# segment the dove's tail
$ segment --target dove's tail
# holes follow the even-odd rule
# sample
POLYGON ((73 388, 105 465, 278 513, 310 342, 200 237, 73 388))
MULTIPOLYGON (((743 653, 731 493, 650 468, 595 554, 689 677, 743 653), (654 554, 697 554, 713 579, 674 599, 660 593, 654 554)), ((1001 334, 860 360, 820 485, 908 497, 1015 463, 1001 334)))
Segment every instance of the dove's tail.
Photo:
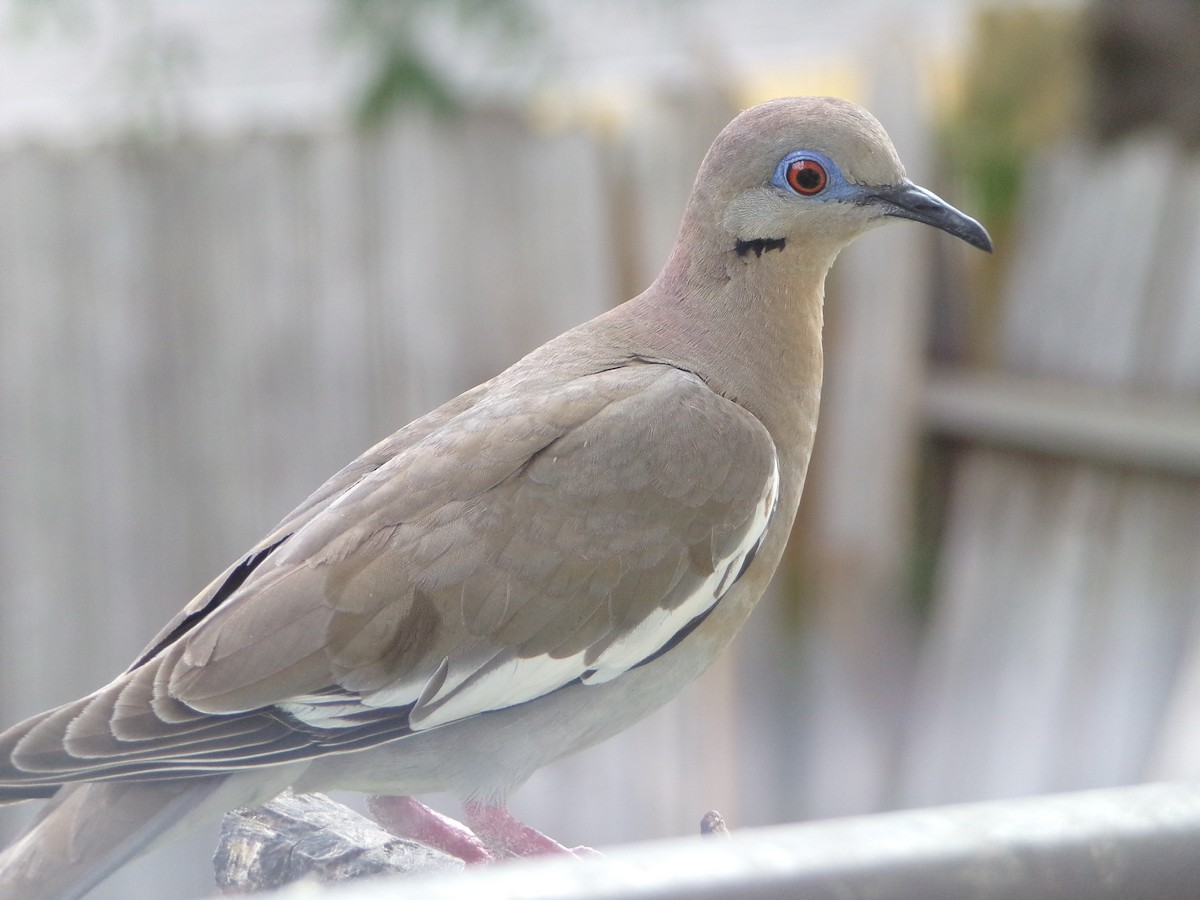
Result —
POLYGON ((0 854, 0 900, 20 900, 80 897, 120 866, 168 836, 174 836, 199 808, 210 808, 228 777, 227 776, 140 782, 103 782, 66 785, 50 800, 32 825, 9 847, 0 854))

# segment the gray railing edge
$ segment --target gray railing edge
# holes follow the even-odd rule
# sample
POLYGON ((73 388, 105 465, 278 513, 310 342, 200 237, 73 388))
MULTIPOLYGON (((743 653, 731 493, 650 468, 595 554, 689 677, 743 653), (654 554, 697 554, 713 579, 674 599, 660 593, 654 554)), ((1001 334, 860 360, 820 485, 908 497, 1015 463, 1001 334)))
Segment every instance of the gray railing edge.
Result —
POLYGON ((300 883, 268 896, 282 900, 318 897, 340 900, 507 898, 578 898, 584 900, 603 898, 876 898, 931 900, 938 898, 987 898, 1200 897, 1200 782, 1155 784, 911 810, 735 831, 732 837, 684 838, 604 849, 604 858, 524 860, 432 876, 395 876, 325 887, 300 883))

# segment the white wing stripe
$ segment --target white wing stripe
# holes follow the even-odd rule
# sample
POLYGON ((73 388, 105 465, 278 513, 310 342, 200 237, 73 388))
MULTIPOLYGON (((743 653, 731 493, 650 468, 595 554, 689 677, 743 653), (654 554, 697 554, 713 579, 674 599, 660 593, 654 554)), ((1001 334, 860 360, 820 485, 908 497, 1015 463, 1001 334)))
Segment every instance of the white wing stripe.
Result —
POLYGON ((715 561, 714 570, 689 598, 672 610, 658 609, 632 631, 605 650, 592 666, 593 671, 584 677, 585 683, 594 684, 611 680, 655 653, 692 620, 712 607, 722 596, 750 553, 760 542, 765 532, 778 499, 779 475, 777 460, 773 460, 772 473, 765 486, 761 502, 742 542, 731 554, 715 561))
MULTIPOLYGON (((585 665, 585 651, 561 659, 544 655, 507 661, 479 676, 472 665, 451 672, 435 693, 411 712, 410 725, 414 730, 424 730, 487 711, 505 708, 542 696, 579 678, 589 685, 610 681, 659 651, 692 620, 713 607, 732 584, 747 558, 762 540, 777 505, 779 486, 778 461, 774 459, 771 473, 743 541, 730 554, 715 561, 714 570, 691 595, 673 609, 657 609, 636 628, 609 646, 590 667, 585 665)), ((403 707, 417 701, 426 686, 422 680, 414 680, 384 688, 360 698, 353 694, 300 696, 276 706, 309 725, 327 728, 347 727, 360 724, 347 717, 367 709, 390 706, 403 707)))

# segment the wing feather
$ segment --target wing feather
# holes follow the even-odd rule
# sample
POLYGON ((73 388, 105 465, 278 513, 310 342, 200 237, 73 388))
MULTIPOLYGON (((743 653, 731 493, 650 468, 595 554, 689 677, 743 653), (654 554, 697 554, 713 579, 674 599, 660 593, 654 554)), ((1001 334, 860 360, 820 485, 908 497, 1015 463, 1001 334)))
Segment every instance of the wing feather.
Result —
POLYGON ((563 380, 495 381, 459 398, 383 442, 334 477, 164 628, 137 665, 99 693, 19 725, 0 739, 0 800, 57 781, 185 775, 352 750, 536 698, 573 682, 601 683, 669 649, 713 607, 751 559, 773 511, 779 478, 773 442, 761 422, 686 371, 641 362, 563 380))

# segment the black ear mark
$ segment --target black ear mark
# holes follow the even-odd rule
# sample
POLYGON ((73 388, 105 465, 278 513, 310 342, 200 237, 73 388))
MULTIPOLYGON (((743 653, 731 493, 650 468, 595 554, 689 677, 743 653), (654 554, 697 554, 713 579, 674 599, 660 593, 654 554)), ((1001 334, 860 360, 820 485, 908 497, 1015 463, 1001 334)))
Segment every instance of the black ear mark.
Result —
POLYGON ((753 252, 756 258, 761 257, 764 252, 774 250, 782 251, 786 243, 786 238, 770 238, 764 239, 760 238, 749 240, 738 240, 735 245, 734 251, 738 257, 744 257, 749 253, 753 252))

